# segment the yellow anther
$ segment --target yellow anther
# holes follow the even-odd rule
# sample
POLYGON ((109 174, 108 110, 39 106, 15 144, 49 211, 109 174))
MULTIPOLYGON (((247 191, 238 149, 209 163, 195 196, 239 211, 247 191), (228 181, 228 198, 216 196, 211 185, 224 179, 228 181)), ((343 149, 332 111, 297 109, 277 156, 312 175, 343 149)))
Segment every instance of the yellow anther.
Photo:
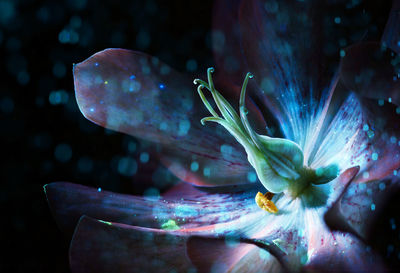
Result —
POLYGON ((274 195, 273 193, 268 192, 265 194, 260 193, 262 192, 258 192, 255 198, 255 200, 258 206, 262 209, 266 211, 274 214, 278 212, 278 210, 274 203, 271 200, 274 195))

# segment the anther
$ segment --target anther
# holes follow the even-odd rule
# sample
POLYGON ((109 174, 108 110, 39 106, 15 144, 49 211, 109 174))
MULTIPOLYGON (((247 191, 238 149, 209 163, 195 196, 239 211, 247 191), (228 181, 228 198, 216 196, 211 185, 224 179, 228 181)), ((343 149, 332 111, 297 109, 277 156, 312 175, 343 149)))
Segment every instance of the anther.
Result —
POLYGON ((262 209, 270 213, 274 213, 274 214, 278 212, 278 210, 276 206, 272 200, 271 200, 274 195, 273 193, 269 192, 263 194, 260 192, 258 192, 255 198, 256 204, 262 209))

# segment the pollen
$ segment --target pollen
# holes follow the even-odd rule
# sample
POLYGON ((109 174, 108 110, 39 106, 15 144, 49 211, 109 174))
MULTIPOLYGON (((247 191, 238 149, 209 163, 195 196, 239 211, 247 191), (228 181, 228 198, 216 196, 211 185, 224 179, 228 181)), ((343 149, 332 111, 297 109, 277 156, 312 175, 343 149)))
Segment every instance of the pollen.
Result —
POLYGON ((256 204, 262 209, 270 213, 274 213, 274 214, 278 212, 278 210, 273 201, 271 200, 274 195, 273 193, 268 192, 265 194, 260 193, 262 192, 258 192, 255 198, 256 204))

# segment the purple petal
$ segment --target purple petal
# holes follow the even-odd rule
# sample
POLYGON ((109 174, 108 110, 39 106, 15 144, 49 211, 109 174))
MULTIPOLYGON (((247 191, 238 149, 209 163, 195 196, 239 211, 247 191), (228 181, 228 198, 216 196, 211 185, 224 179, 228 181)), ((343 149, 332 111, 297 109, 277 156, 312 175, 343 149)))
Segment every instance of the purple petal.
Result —
POLYGON ((82 113, 90 120, 102 126, 151 141, 160 143, 164 146, 159 152, 164 156, 163 160, 176 175, 183 180, 198 185, 213 185, 247 183, 247 174, 251 169, 243 148, 220 126, 201 126, 200 119, 208 115, 197 93, 191 79, 185 79, 171 68, 156 58, 141 53, 119 49, 109 49, 98 53, 74 67, 75 86, 77 101, 82 113))
POLYGON ((257 215, 253 216, 252 212, 261 213, 254 201, 255 191, 230 194, 207 194, 197 191, 179 191, 185 194, 176 199, 176 194, 171 193, 159 198, 150 198, 113 193, 104 190, 100 191, 84 186, 63 182, 47 184, 45 188, 48 201, 53 214, 60 228, 67 233, 72 232, 79 218, 84 214, 94 218, 131 225, 153 228, 161 228, 168 225, 168 221, 173 220, 177 227, 184 228, 186 232, 207 233, 218 231, 222 233, 245 225, 241 216, 248 215, 249 219, 257 219, 257 215))
POLYGON ((276 259, 264 249, 258 247, 254 245, 245 243, 240 243, 240 241, 233 238, 218 239, 198 237, 191 237, 187 243, 187 253, 191 260, 198 270, 199 273, 214 272, 255 272, 283 272, 282 267, 276 259))
POLYGON ((367 240, 376 234, 371 234, 371 229, 379 216, 383 211, 387 202, 399 191, 400 181, 399 177, 394 177, 383 180, 373 181, 366 183, 356 183, 351 185, 346 192, 341 201, 342 213, 343 217, 361 236, 367 240))
POLYGON ((393 4, 389 17, 388 21, 386 25, 382 40, 386 45, 387 46, 399 54, 400 54, 400 1, 398 0, 393 0, 393 4))
POLYGON ((313 145, 321 128, 333 90, 337 80, 332 70, 325 67, 327 57, 322 51, 327 42, 322 39, 324 35, 320 35, 325 18, 323 11, 329 10, 330 6, 323 6, 320 1, 297 1, 293 2, 285 1, 260 1, 252 0, 242 2, 240 18, 242 41, 242 49, 246 57, 246 61, 258 84, 258 88, 255 94, 274 113, 282 127, 283 132, 286 137, 295 141, 305 150, 307 150, 306 144, 313 145))
POLYGON ((329 164, 337 164, 341 170, 357 165, 361 168, 359 176, 357 182, 365 181, 378 180, 392 174, 393 171, 400 167, 400 147, 399 143, 400 135, 400 116, 397 112, 397 108, 393 104, 387 103, 382 104, 378 101, 359 98, 352 93, 343 104, 332 121, 324 132, 322 140, 318 146, 315 153, 310 159, 311 167, 325 166, 329 164))
POLYGON ((400 105, 400 67, 396 66, 398 56, 388 49, 384 48, 380 43, 368 42, 370 43, 363 43, 352 46, 346 49, 346 56, 341 60, 340 70, 341 78, 347 87, 361 96, 371 98, 385 100, 400 105))
MULTIPOLYGON (((217 64, 216 75, 219 84, 226 85, 232 85, 241 86, 245 74, 249 72, 243 55, 241 50, 240 39, 239 10, 242 0, 236 0, 232 1, 228 0, 217 0, 214 5, 213 24, 213 49, 215 60, 217 64)), ((239 94, 240 89, 237 89, 235 93, 239 94)))
POLYGON ((186 255, 186 245, 187 237, 170 234, 160 230, 145 228, 135 227, 92 219, 84 216, 80 221, 76 229, 71 243, 70 252, 70 261, 71 271, 74 273, 82 272, 87 273, 92 272, 101 273, 118 272, 122 273, 129 272, 195 272, 195 269, 186 255))
POLYGON ((225 238, 217 239, 194 237, 190 237, 178 231, 168 232, 162 230, 138 227, 98 220, 83 215, 76 229, 70 248, 70 262, 72 272, 157 272, 189 272, 193 271, 200 272, 223 272, 229 269, 233 272, 258 272, 266 270, 276 272, 282 272, 282 268, 277 261, 266 251, 257 247, 251 243, 242 243, 225 238))
POLYGON ((304 268, 305 272, 351 272, 355 273, 362 272, 385 272, 385 268, 381 260, 372 250, 353 237, 348 234, 336 233, 327 233, 326 235, 320 237, 316 236, 314 242, 310 242, 310 247, 311 251, 309 260, 304 268))

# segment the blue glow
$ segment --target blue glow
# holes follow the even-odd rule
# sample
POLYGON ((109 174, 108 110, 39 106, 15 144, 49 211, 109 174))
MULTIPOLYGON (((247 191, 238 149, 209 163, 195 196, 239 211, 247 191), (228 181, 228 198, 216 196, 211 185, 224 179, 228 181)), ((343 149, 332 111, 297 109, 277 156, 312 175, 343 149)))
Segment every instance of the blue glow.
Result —
POLYGON ((336 24, 340 24, 341 22, 341 18, 340 17, 336 17, 335 16, 334 21, 336 24))
POLYGON ((193 59, 189 59, 186 63, 186 69, 191 72, 193 72, 197 70, 197 61, 193 59))
POLYGON ((379 189, 383 191, 386 187, 386 186, 382 181, 379 185, 379 189))
POLYGON ((159 85, 159 89, 164 90, 165 89, 165 85, 161 83, 159 85))
POLYGON ((130 78, 130 80, 133 80, 137 77, 135 75, 131 75, 130 78))
POLYGON ((137 171, 137 164, 135 160, 131 158, 127 157, 124 157, 120 159, 118 163, 118 171, 121 175, 126 176, 133 176, 137 171))
POLYGON ((55 90, 57 91, 52 91, 49 96, 49 100, 50 104, 55 105, 63 104, 67 104, 69 98, 68 93, 64 90, 55 90))
POLYGON ((149 160, 149 154, 146 152, 142 152, 140 155, 140 161, 143 163, 147 163, 149 160))
POLYGON ((102 190, 99 186, 98 191, 99 192, 103 191, 102 190))
POLYGON ((384 100, 383 99, 379 99, 378 102, 378 103, 379 106, 383 106, 384 104, 384 100))
POLYGON ((257 176, 255 172, 251 171, 252 172, 248 172, 247 177, 248 181, 253 183, 257 181, 257 176))
POLYGON ((160 198, 160 191, 156 188, 152 187, 147 189, 146 189, 143 194, 144 197, 149 200, 156 200, 160 198))
POLYGON ((133 152, 136 150, 137 146, 137 145, 134 141, 130 141, 128 144, 128 151, 132 153, 133 152))
POLYGON ((190 122, 187 120, 181 120, 179 123, 178 135, 181 136, 186 135, 188 132, 191 126, 190 122))
POLYGON ((233 147, 229 146, 231 145, 224 144, 222 146, 221 144, 220 150, 222 154, 223 157, 226 158, 230 158, 233 152, 233 147))
POLYGON ((375 211, 376 206, 375 205, 373 202, 371 205, 371 211, 375 211))
POLYGON ((209 177, 211 173, 211 171, 209 167, 205 167, 203 170, 203 175, 207 177, 209 177))
POLYGON ((65 29, 64 29, 59 33, 58 38, 60 42, 60 43, 64 44, 68 43, 73 44, 75 44, 79 42, 79 34, 73 30, 65 29))
POLYGON ((193 172, 196 172, 199 168, 199 164, 195 161, 192 162, 190 167, 193 172))
POLYGON ((57 145, 54 152, 54 155, 57 160, 63 163, 67 162, 71 159, 72 155, 72 150, 70 146, 70 145, 63 143, 58 145, 57 145))

